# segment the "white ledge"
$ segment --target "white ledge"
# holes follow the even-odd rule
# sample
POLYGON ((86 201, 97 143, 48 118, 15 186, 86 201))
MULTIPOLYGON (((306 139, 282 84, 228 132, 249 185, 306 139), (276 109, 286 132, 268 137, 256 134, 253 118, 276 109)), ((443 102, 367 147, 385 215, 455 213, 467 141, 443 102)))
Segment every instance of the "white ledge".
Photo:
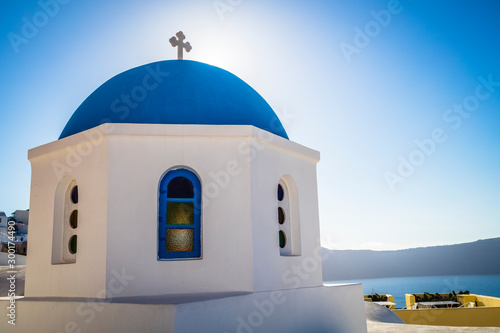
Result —
POLYGON ((207 137, 241 137, 252 138, 270 145, 273 145, 299 153, 317 161, 321 158, 319 152, 256 127, 249 125, 183 125, 161 124, 125 124, 104 124, 59 140, 28 150, 28 159, 30 160, 39 156, 62 149, 66 147, 75 146, 85 141, 95 140, 101 136, 104 137, 116 135, 159 136, 207 137))

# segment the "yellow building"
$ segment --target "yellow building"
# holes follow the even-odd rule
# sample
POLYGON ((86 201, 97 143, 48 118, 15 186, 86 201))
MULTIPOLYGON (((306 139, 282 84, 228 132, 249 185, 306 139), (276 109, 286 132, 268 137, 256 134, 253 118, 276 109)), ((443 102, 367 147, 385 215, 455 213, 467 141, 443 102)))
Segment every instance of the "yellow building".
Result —
POLYGON ((392 310, 394 310, 396 304, 394 298, 395 297, 390 294, 379 294, 381 295, 374 293, 376 294, 372 294, 364 295, 364 301, 371 302, 384 306, 392 310))
POLYGON ((459 294, 452 300, 430 300, 424 300, 424 294, 405 294, 406 306, 404 309, 393 310, 405 323, 409 324, 426 325, 449 326, 488 327, 500 327, 500 298, 473 294, 459 294))

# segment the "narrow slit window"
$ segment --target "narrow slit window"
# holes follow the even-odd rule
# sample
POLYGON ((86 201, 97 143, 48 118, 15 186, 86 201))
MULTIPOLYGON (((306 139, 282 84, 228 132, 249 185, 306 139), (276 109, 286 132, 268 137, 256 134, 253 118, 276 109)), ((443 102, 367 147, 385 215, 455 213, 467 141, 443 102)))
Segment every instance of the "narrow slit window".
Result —
POLYGON ((65 175, 60 181, 56 189, 54 200, 53 242, 52 247, 52 264, 66 264, 75 263, 77 258, 77 237, 79 220, 78 207, 79 198, 78 193, 78 187, 75 179, 65 175))
POLYGON ((277 218, 279 233, 278 243, 281 256, 292 256, 301 255, 301 243, 300 220, 298 194, 297 188, 295 182, 291 176, 285 175, 280 180, 277 186, 277 218))

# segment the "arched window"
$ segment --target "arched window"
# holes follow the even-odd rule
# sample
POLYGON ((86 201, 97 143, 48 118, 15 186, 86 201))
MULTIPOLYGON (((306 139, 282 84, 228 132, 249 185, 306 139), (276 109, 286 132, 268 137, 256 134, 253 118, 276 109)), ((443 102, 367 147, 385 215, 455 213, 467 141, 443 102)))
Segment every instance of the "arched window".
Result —
POLYGON ((59 183, 56 189, 54 214, 53 235, 52 264, 64 264, 76 262, 77 246, 78 211, 78 187, 76 181, 69 176, 65 176, 59 183))
POLYGON ((168 172, 160 181, 159 192, 158 233, 158 259, 201 258, 201 186, 198 177, 191 171, 184 169, 177 169, 168 172))
POLYGON ((289 175, 285 175, 280 180, 277 187, 277 220, 279 228, 279 237, 278 239, 280 251, 280 255, 287 256, 301 255, 301 241, 300 222, 299 209, 298 194, 295 182, 289 175))

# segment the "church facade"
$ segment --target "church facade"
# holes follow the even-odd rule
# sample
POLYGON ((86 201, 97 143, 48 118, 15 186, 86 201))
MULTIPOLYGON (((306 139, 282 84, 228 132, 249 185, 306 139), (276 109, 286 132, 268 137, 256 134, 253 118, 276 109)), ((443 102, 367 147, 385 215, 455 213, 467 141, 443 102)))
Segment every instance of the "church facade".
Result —
POLYGON ((33 314, 32 324, 18 322, 26 328, 43 327, 48 330, 64 330, 68 321, 85 331, 97 332, 112 329, 134 332, 145 328, 149 331, 168 332, 234 331, 243 332, 364 332, 366 328, 361 285, 324 286, 322 280, 316 169, 320 153, 290 140, 278 117, 264 99, 241 79, 219 68, 188 60, 171 60, 144 65, 119 74, 105 83, 87 98, 71 117, 58 140, 28 151, 32 172, 30 206, 30 238, 27 263, 25 298, 17 303, 33 314), (60 322, 51 322, 44 316, 48 310, 39 305, 42 300, 61 313, 60 322), (108 318, 120 318, 119 324, 108 318))

